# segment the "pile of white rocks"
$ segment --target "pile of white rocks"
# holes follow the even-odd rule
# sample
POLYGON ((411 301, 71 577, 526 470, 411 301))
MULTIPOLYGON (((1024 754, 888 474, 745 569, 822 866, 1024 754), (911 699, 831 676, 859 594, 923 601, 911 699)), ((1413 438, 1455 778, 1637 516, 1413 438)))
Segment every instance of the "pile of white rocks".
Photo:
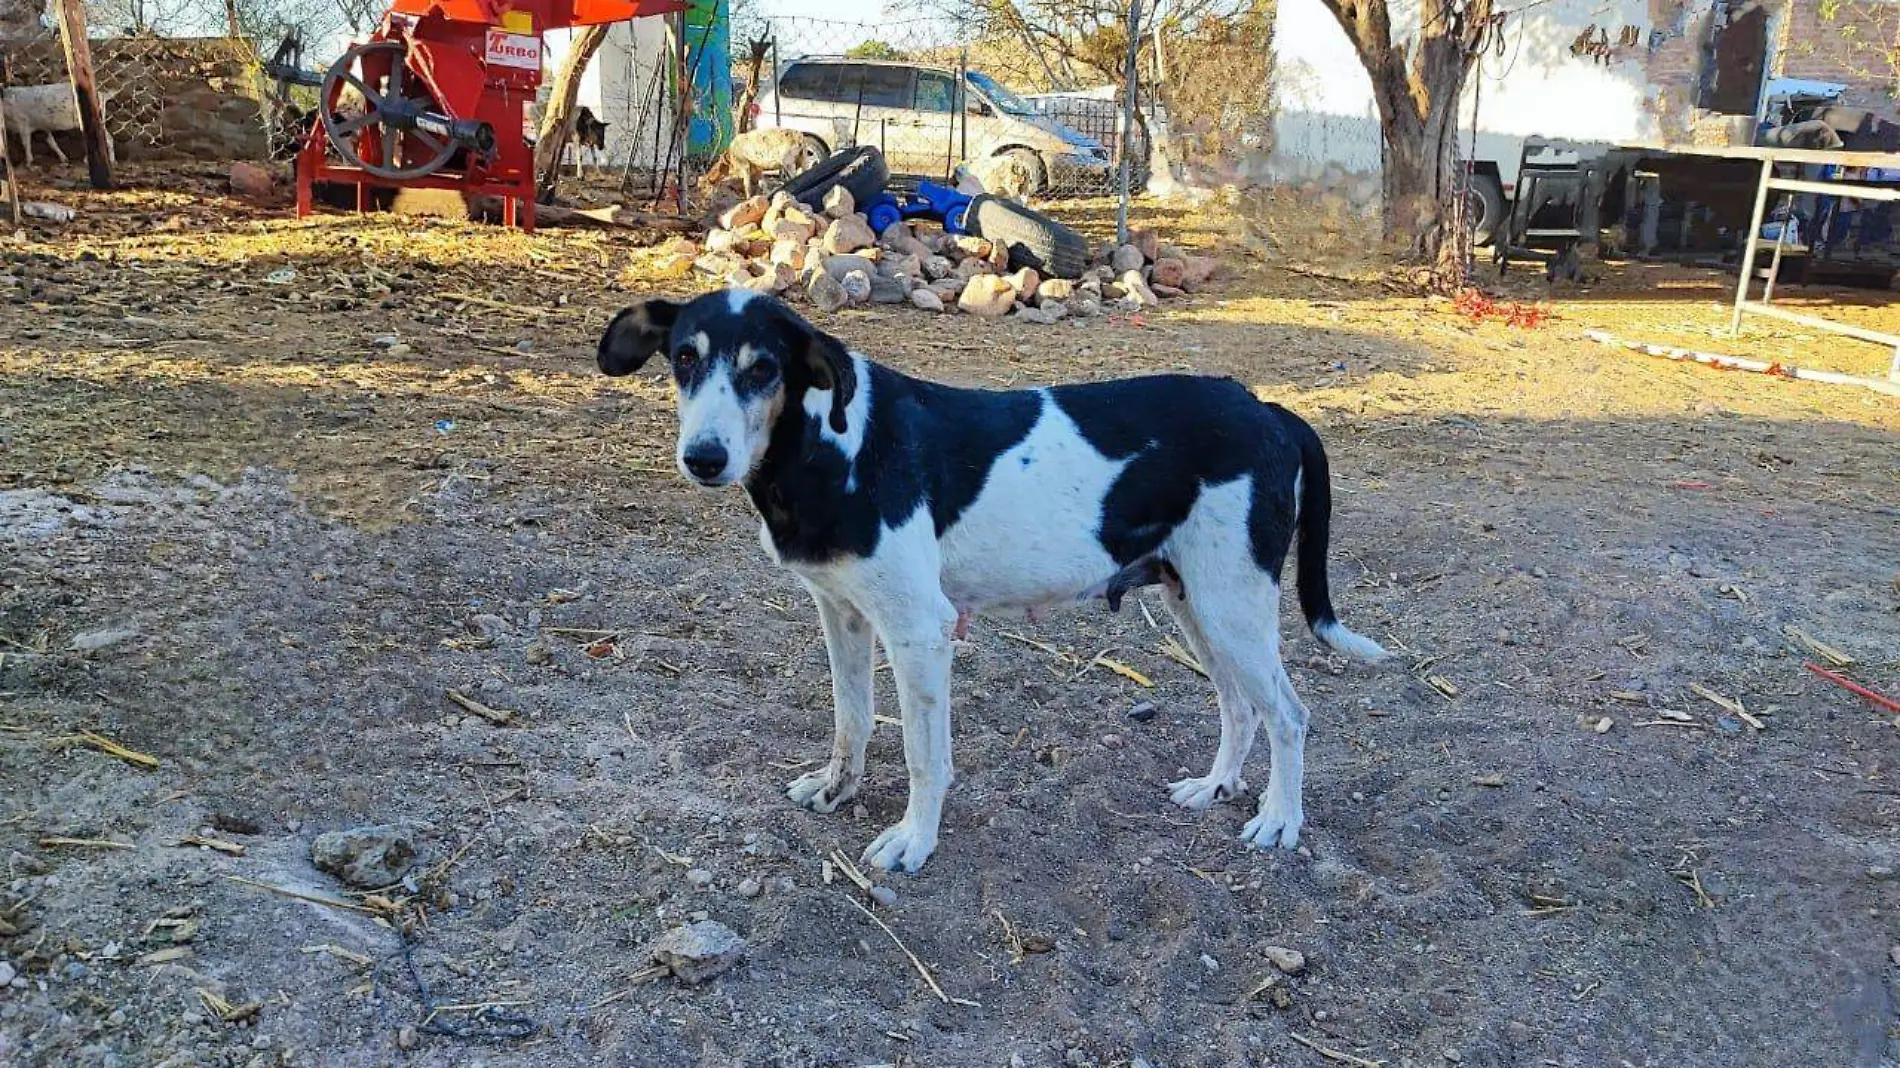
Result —
POLYGON ((1135 311, 1196 290, 1213 277, 1219 264, 1212 258, 1191 255, 1164 243, 1153 232, 1136 232, 1129 245, 1106 245, 1079 278, 1044 278, 1031 268, 1010 269, 1008 248, 976 236, 947 234, 901 221, 876 234, 846 189, 833 188, 820 209, 798 202, 787 193, 750 198, 723 212, 701 243, 682 238, 665 247, 654 271, 661 277, 683 278, 697 272, 720 279, 725 285, 808 300, 825 311, 867 304, 909 304, 930 312, 962 311, 992 320, 1011 315, 1026 322, 1052 323, 1066 318, 1135 311))

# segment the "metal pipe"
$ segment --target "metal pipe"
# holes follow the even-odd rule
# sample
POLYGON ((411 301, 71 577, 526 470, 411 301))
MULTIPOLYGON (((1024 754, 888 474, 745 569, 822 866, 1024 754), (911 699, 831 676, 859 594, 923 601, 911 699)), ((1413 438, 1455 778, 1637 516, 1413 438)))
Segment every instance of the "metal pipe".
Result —
POLYGON ((1766 304, 1772 301, 1779 270, 1782 263, 1788 231, 1794 220, 1793 207, 1793 195, 1789 194, 1784 199, 1785 216, 1778 228, 1777 236, 1761 302, 1766 304))
POLYGON ((961 141, 959 154, 961 162, 968 163, 968 99, 967 84, 968 62, 968 49, 966 45, 959 53, 957 84, 957 97, 961 105, 958 110, 961 141))
POLYGON ((1138 81, 1137 60, 1140 38, 1140 22, 1141 0, 1130 0, 1127 28, 1128 45, 1124 73, 1124 103, 1120 150, 1119 189, 1117 212, 1117 239, 1120 244, 1128 243, 1129 235, 1127 215, 1130 195, 1130 164, 1128 147, 1132 138, 1138 81))
POLYGON ((1743 314, 1743 305, 1747 301, 1758 246, 1759 236, 1769 192, 1769 184, 1773 177, 1774 160, 1770 157, 1762 160, 1761 172, 1750 227, 1745 237, 1744 251, 1729 332, 1731 336, 1739 335, 1743 314))

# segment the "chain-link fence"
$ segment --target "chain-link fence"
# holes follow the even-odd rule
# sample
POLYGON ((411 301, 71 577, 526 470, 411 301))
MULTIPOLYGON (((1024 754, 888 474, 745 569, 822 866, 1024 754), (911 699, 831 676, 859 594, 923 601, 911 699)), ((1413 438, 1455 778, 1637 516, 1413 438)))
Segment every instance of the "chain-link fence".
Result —
MULTIPOLYGON (((134 36, 90 41, 94 73, 105 124, 119 159, 168 156, 226 159, 258 159, 268 153, 268 94, 264 91, 256 52, 250 41, 239 38, 134 36)), ((12 50, 6 58, 8 88, 70 82, 63 53, 58 40, 41 40, 12 50)), ((78 135, 63 134, 69 155, 78 135)))
MULTIPOLYGON (((1024 197, 1108 196, 1116 190, 1121 155, 1128 149, 1137 187, 1146 180, 1147 138, 1141 125, 1125 147, 1121 129, 1123 89, 1115 80, 1064 77, 1041 51, 1021 44, 982 39, 936 17, 892 20, 872 24, 804 18, 761 18, 733 28, 730 54, 734 130, 786 129, 809 146, 808 160, 862 144, 880 148, 898 186, 919 180, 954 181, 966 169, 988 188, 1024 197)), ((616 29, 595 60, 609 133, 605 162, 629 176, 629 191, 653 191, 678 154, 675 85, 680 84, 678 44, 655 19, 616 29)), ((689 174, 712 160, 688 159, 689 174)))

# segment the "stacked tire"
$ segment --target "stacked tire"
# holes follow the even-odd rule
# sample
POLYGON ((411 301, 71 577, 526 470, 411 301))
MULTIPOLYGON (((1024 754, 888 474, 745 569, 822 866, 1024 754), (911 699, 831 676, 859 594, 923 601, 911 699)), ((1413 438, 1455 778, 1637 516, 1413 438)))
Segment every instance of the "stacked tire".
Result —
POLYGON ((864 205, 882 192, 889 180, 889 170, 880 150, 873 146, 862 146, 834 154, 784 183, 781 189, 799 202, 815 206, 820 206, 832 188, 843 188, 849 192, 856 204, 864 205))
POLYGON ((969 233, 1007 247, 1011 268, 1031 268, 1044 277, 1072 279, 1080 276, 1089 261, 1087 240, 1060 223, 1017 202, 989 194, 982 194, 972 200, 965 220, 969 233))

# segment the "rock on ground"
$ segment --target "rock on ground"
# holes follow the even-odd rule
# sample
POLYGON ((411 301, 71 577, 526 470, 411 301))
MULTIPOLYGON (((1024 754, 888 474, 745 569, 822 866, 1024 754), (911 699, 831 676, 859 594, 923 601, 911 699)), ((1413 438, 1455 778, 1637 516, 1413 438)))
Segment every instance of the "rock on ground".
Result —
POLYGON ((1146 262, 1140 250, 1133 245, 1121 245, 1112 253, 1109 265, 1116 275, 1124 275, 1130 271, 1138 271, 1146 262))
POLYGON ((847 274, 858 271, 868 274, 876 272, 877 264, 869 258, 853 254, 839 254, 826 257, 824 264, 825 272, 835 279, 842 281, 847 274))
POLYGON ((275 194, 275 178, 269 170, 255 163, 244 161, 233 161, 230 171, 230 184, 232 192, 236 195, 259 201, 269 201, 275 194))
POLYGON ((743 959, 747 950, 746 940, 725 925, 715 920, 703 920, 669 931, 651 944, 649 950, 652 961, 668 968, 673 975, 689 985, 703 983, 731 969, 743 959))
POLYGON ((1013 273, 1004 277, 1016 291, 1020 300, 1029 301, 1036 295, 1040 281, 1040 277, 1036 271, 1028 267, 1024 267, 1013 273))
POLYGON ((771 203, 763 196, 754 196, 735 205, 724 212, 718 217, 721 228, 728 230, 741 230, 752 227, 762 221, 771 203))
POLYGON ((820 271, 815 273, 807 288, 807 295, 817 307, 825 311, 830 312, 840 309, 848 302, 849 298, 844 286, 827 272, 820 271))
POLYGON ((871 299, 873 292, 871 276, 863 270, 853 270, 846 273, 839 281, 841 286, 850 302, 856 304, 866 303, 871 299))
POLYGON ((1284 947, 1268 945, 1260 951, 1274 967, 1287 974, 1297 974, 1303 970, 1306 964, 1306 957, 1299 951, 1284 947))
POLYGON ((1126 272, 1120 279, 1119 283, 1125 293, 1143 307, 1150 307, 1159 303, 1159 298, 1147 284, 1137 269, 1126 272))
POLYGON ((908 277, 893 277, 880 273, 869 276, 869 297, 872 302, 886 304, 901 304, 907 299, 910 289, 908 277))
POLYGON ((1145 260, 1152 262, 1160 257, 1160 246, 1159 235, 1153 230, 1139 229, 1132 232, 1130 236, 1131 243, 1141 254, 1145 260))
POLYGON ((387 887, 400 881, 413 864, 418 852, 412 829, 401 825, 373 825, 326 833, 318 836, 311 845, 311 860, 318 869, 333 875, 352 886, 369 889, 387 887))
POLYGON ((945 307, 943 299, 930 288, 920 288, 909 293, 909 300, 915 306, 923 310, 933 312, 942 312, 945 307))
POLYGON ((1015 290, 1004 278, 991 274, 981 274, 970 279, 958 299, 958 306, 966 311, 984 318, 999 318, 1009 313, 1015 301, 1015 290))
POLYGON ((857 209, 854 198, 848 189, 841 186, 835 186, 827 192, 823 202, 824 213, 834 219, 843 219, 853 215, 857 209))
POLYGON ((876 239, 869 226, 861 217, 853 215, 833 221, 825 231, 824 240, 825 252, 832 254, 849 253, 874 246, 876 239))

